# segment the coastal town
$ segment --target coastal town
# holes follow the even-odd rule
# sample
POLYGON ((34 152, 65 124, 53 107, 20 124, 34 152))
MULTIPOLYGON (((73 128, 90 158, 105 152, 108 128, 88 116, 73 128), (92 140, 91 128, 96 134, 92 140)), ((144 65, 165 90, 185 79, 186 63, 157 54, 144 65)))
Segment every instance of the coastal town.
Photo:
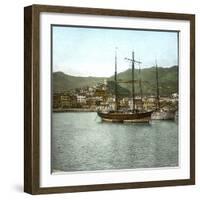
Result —
MULTIPOLYGON (((93 86, 89 86, 68 91, 56 92, 53 93, 53 112, 66 112, 71 111, 76 112, 85 112, 83 111, 92 112, 96 112, 97 110, 110 111, 115 110, 116 103, 115 102, 115 95, 110 92, 107 85, 107 80, 104 80, 104 83, 99 83, 93 86)), ((156 95, 152 94, 147 96, 143 95, 143 97, 135 95, 135 109, 140 110, 148 110, 146 111, 156 110, 158 105, 158 100, 156 95)), ((165 111, 176 111, 178 108, 178 93, 172 93, 171 95, 165 96, 160 96, 159 99, 160 108, 165 111)), ((132 98, 128 96, 118 97, 118 107, 122 110, 131 110, 133 107, 132 98)))

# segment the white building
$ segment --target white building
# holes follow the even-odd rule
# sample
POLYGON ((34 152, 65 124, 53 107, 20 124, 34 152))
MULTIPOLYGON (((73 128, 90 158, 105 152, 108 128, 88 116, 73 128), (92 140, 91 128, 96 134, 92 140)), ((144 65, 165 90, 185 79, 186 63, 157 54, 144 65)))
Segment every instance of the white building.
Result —
POLYGON ((78 95, 77 96, 77 103, 86 104, 86 96, 78 95))

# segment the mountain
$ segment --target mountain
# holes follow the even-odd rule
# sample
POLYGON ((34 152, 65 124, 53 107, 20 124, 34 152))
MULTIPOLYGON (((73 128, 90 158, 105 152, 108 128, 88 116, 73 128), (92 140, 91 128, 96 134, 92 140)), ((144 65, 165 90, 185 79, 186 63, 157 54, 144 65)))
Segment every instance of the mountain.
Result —
MULTIPOLYGON (((88 86, 92 86, 98 83, 103 83, 105 79, 107 79, 110 93, 114 93, 114 75, 108 78, 104 77, 79 77, 67 75, 62 72, 53 72, 53 91, 56 92, 66 91, 72 89, 84 87, 88 86)), ((178 84, 178 66, 173 66, 168 68, 158 67, 159 84, 160 94, 163 95, 169 95, 177 92, 178 84)), ((147 68, 141 70, 142 86, 142 90, 144 95, 156 95, 156 67, 151 67, 147 68)), ((118 89, 120 94, 123 96, 125 95, 129 96, 132 89, 130 83, 119 83, 118 89)), ((132 73, 131 69, 126 70, 126 71, 119 73, 117 77, 119 81, 126 81, 131 80, 131 73, 132 73)), ((140 94, 139 85, 138 83, 135 83, 135 89, 136 95, 140 94)), ((135 71, 135 80, 139 80, 139 71, 137 68, 135 71)))
POLYGON ((105 78, 101 77, 81 77, 73 76, 65 74, 62 72, 54 72, 53 75, 53 91, 56 92, 60 92, 69 90, 79 88, 88 86, 92 86, 98 83, 103 83, 103 82, 105 78))
MULTIPOLYGON (((160 94, 163 95, 169 95, 173 93, 176 93, 178 88, 178 66, 173 66, 169 68, 158 67, 159 86, 160 94)), ((146 68, 141 70, 142 88, 142 90, 145 95, 152 95, 156 94, 156 68, 154 67, 149 67, 151 68, 146 68)), ((118 80, 131 80, 132 69, 128 69, 128 70, 118 74, 118 80)), ((131 91, 131 85, 133 84, 128 84, 120 83, 120 87, 121 86, 131 91)), ((136 94, 139 94, 140 92, 138 83, 135 83, 135 90, 136 94)), ((135 71, 135 80, 139 80, 139 71, 137 68, 135 71)), ((113 76, 109 78, 111 79, 109 80, 114 80, 114 76, 113 76)))

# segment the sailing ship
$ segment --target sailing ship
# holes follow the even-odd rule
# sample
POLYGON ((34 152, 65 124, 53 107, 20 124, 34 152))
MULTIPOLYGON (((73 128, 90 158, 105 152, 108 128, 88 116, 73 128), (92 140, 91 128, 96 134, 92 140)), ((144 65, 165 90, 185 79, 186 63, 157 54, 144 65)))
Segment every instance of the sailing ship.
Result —
POLYGON ((159 81, 158 69, 157 60, 155 64, 156 76, 156 90, 157 88, 156 93, 156 109, 152 114, 151 119, 154 120, 173 120, 175 119, 175 115, 176 111, 174 110, 164 110, 161 106, 160 102, 160 98, 159 81))
MULTIPOLYGON (((135 89, 135 64, 136 63, 140 64, 141 62, 135 60, 134 55, 134 50, 132 53, 132 58, 124 58, 132 63, 132 80, 130 81, 126 81, 127 83, 131 83, 132 85, 132 110, 130 111, 123 111, 119 109, 118 102, 118 90, 117 85, 119 81, 117 79, 117 52, 115 49, 115 80, 115 110, 105 112, 99 111, 97 111, 98 116, 104 121, 115 122, 133 122, 137 123, 141 122, 142 123, 149 123, 149 122, 151 119, 151 115, 153 111, 149 111, 141 110, 136 109, 135 89)), ((139 83, 141 87, 141 77, 139 83)), ((141 97, 141 102, 142 100, 142 95, 141 97)), ((140 90, 141 92, 143 91, 141 90, 140 90)))

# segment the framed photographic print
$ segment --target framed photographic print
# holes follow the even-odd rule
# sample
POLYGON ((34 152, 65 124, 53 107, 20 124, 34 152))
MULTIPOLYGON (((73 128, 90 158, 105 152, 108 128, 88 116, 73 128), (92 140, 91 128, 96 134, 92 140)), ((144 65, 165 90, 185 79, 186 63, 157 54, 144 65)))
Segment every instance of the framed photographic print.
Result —
POLYGON ((185 185, 195 184, 195 16, 191 14, 169 13, 71 7, 40 5, 33 5, 25 8, 24 13, 24 70, 25 80, 24 89, 25 93, 24 106, 25 113, 24 122, 24 191, 33 194, 72 192, 166 186, 185 185))

